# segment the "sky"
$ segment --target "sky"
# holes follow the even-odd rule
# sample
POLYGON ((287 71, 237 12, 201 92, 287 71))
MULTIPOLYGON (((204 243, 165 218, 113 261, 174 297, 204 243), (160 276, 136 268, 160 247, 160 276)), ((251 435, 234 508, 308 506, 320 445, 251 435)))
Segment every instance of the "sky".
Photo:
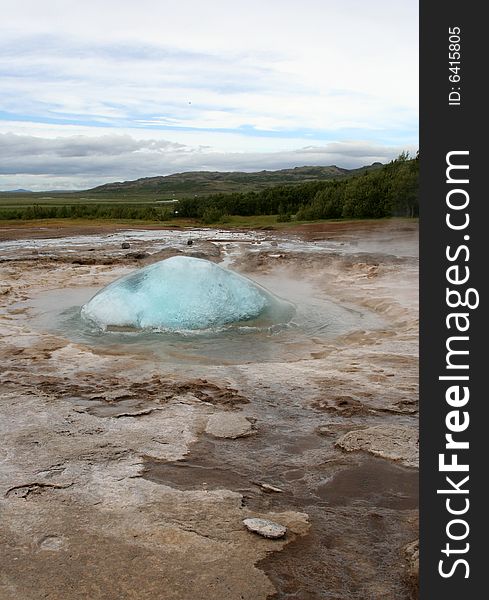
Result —
POLYGON ((404 150, 415 153, 418 148, 418 6, 413 0, 205 0, 0 0, 0 190, 24 188, 36 191, 54 189, 84 189, 107 182, 193 170, 252 171, 308 165, 336 165, 349 168, 390 160, 404 150))

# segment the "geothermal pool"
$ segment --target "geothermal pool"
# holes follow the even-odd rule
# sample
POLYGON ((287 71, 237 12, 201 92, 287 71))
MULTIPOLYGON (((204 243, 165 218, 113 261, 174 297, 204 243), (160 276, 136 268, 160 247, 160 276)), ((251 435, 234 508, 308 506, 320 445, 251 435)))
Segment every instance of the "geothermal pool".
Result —
POLYGON ((19 304, 19 308, 29 307, 30 322, 36 329, 65 336, 72 341, 115 353, 152 356, 167 363, 184 363, 231 364, 294 361, 317 356, 335 339, 357 331, 382 329, 386 321, 375 312, 354 304, 339 303, 327 297, 313 284, 301 281, 299 286, 294 278, 271 274, 249 278, 286 302, 292 309, 264 319, 259 317, 248 321, 196 330, 153 331, 149 328, 141 330, 130 327, 114 327, 104 330, 81 316, 82 308, 100 289, 93 287, 62 288, 39 293, 34 299, 19 304))

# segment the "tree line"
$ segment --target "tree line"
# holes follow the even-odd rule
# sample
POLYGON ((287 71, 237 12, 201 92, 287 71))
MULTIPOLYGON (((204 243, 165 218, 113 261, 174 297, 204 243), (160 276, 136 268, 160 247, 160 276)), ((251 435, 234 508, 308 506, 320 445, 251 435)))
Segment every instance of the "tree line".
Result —
POLYGON ((379 168, 364 171, 362 174, 328 181, 312 181, 299 184, 275 186, 256 192, 213 194, 202 198, 192 197, 182 199, 170 207, 144 204, 79 204, 52 206, 38 205, 0 208, 0 219, 55 219, 72 218, 166 221, 176 217, 198 219, 205 224, 224 222, 228 216, 277 215, 277 221, 330 219, 379 218, 394 216, 415 217, 419 215, 418 183, 419 175, 419 155, 411 159, 407 153, 402 153, 398 158, 379 168))
POLYGON ((131 220, 166 221, 174 216, 173 209, 157 207, 149 205, 119 204, 114 203, 106 204, 90 203, 92 204, 80 204, 52 206, 39 205, 10 207, 0 207, 0 219, 15 220, 54 219, 108 219, 131 220))
POLYGON ((338 180, 309 182, 292 186, 276 186, 257 192, 218 194, 211 195, 205 198, 188 198, 180 200, 177 207, 179 216, 200 219, 205 223, 217 222, 229 215, 251 216, 256 215, 278 215, 278 221, 297 220, 334 219, 349 218, 379 218, 391 216, 401 216, 414 217, 419 215, 418 185, 419 171, 419 156, 411 160, 407 153, 402 153, 397 159, 375 170, 367 170, 363 174, 338 180))

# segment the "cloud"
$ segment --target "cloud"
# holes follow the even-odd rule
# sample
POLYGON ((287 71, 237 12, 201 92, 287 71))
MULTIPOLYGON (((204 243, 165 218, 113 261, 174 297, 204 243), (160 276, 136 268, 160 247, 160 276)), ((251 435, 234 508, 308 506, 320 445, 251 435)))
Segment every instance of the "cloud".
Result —
POLYGON ((0 134, 0 189, 15 189, 24 181, 31 189, 40 190, 50 188, 83 189, 109 181, 127 180, 141 177, 170 174, 175 172, 197 170, 236 171, 255 171, 306 165, 325 165, 336 164, 343 167, 353 168, 377 161, 385 162, 395 157, 403 148, 388 147, 362 142, 331 143, 323 146, 309 146, 293 150, 273 152, 217 152, 205 147, 193 147, 164 140, 150 139, 137 140, 127 135, 106 135, 98 137, 76 136, 55 139, 9 134, 0 134))
POLYGON ((24 115, 37 119, 111 125, 115 127, 132 126, 218 130, 236 130, 246 127, 259 131, 288 132, 296 130, 339 131, 352 126, 382 130, 416 126, 416 101, 411 94, 398 98, 399 86, 379 87, 375 90, 363 86, 361 68, 356 78, 351 75, 358 70, 349 66, 349 81, 330 64, 327 72, 317 71, 315 80, 310 77, 310 60, 305 65, 289 58, 264 57, 258 52, 237 52, 219 56, 204 52, 190 52, 132 41, 121 48, 117 44, 99 43, 92 45, 87 41, 52 35, 45 38, 22 36, 17 40, 16 51, 9 39, 0 44, 0 74, 2 81, 1 111, 14 119, 24 115))
POLYGON ((179 3, 169 0, 85 0, 82 4, 77 0, 3 0, 0 27, 0 132, 33 136, 33 148, 20 164, 13 138, 6 138, 11 150, 4 150, 5 169, 22 167, 28 175, 35 166, 39 177, 56 176, 62 156, 64 168, 77 177, 94 177, 94 171, 107 178, 128 173, 139 173, 145 155, 148 172, 194 164, 246 164, 262 153, 279 164, 282 156, 301 158, 305 146, 333 148, 330 144, 361 140, 378 148, 417 147, 418 115, 418 26, 417 5, 410 0, 370 0, 303 0, 299 8, 294 0, 251 0, 234 2, 189 0, 179 3), (72 140, 65 148, 34 154, 35 148, 45 151, 42 140, 70 137, 76 134, 93 138, 92 143, 72 140), (129 136, 133 142, 120 140, 122 155, 116 148, 117 144, 104 143, 105 136, 129 136), (159 149, 136 146, 152 139, 159 149), (182 144, 186 149, 175 149, 164 144, 182 144), (86 154, 69 156, 82 151, 83 144, 86 154))

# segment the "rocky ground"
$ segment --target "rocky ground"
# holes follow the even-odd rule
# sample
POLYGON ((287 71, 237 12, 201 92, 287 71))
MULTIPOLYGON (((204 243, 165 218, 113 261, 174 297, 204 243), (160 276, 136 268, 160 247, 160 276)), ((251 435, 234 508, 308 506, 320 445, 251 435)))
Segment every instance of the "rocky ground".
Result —
POLYGON ((417 225, 409 222, 387 222, 290 233, 264 232, 254 235, 186 233, 184 238, 163 244, 167 231, 149 241, 141 238, 123 250, 119 239, 76 242, 67 238, 54 246, 42 241, 0 247, 0 362, 2 457, 0 465, 1 600, 64 599, 258 600, 268 598, 310 600, 405 600, 416 597, 417 531, 417 340, 417 225), (179 252, 210 258, 262 282, 281 275, 310 288, 320 297, 379 316, 383 326, 298 344, 295 360, 231 360, 212 364, 158 361, 153 355, 81 342, 39 325, 32 317, 32 302, 47 291, 101 287, 129 270, 179 252), (270 540, 246 529, 243 519, 266 518, 288 528, 285 537, 270 540))

